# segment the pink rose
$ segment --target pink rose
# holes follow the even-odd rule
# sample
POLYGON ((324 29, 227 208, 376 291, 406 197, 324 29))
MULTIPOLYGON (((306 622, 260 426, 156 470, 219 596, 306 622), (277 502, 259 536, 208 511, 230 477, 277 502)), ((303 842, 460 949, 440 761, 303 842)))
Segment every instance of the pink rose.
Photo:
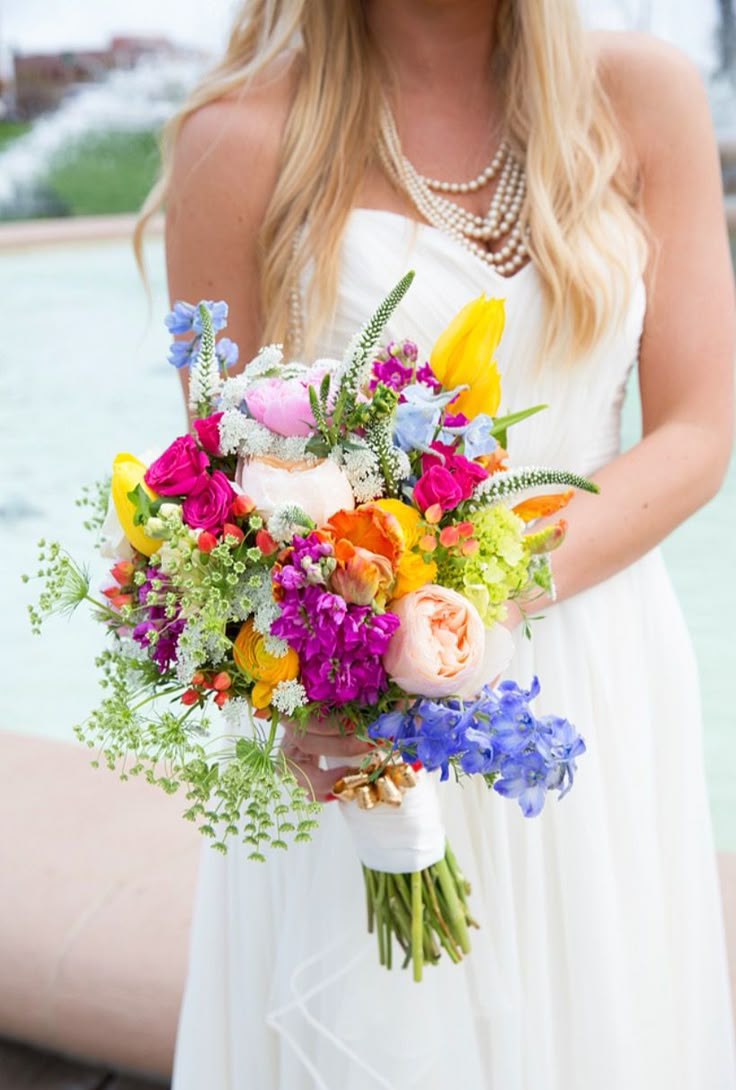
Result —
POLYGON ((476 696, 484 685, 493 681, 508 664, 513 653, 513 642, 507 630, 498 624, 486 631, 479 614, 471 602, 453 590, 429 584, 390 603, 390 610, 399 617, 400 625, 392 637, 383 658, 383 664, 389 676, 409 694, 440 698, 452 695, 468 698, 476 696))
POLYGON ((182 505, 182 519, 190 527, 216 533, 222 530, 224 523, 228 521, 231 506, 234 494, 232 486, 226 475, 217 469, 211 476, 206 476, 204 487, 195 493, 188 496, 182 505))
POLYGON ((332 459, 309 464, 301 462, 294 463, 280 462, 275 459, 253 459, 239 460, 236 475, 236 482, 255 504, 258 514, 267 521, 277 508, 283 505, 297 505, 319 526, 325 524, 337 511, 354 509, 355 501, 349 481, 340 467, 332 459))
POLYGON ((223 416, 223 412, 219 411, 207 417, 193 420, 193 424, 200 444, 209 454, 217 456, 220 452, 219 422, 223 416))
POLYGON ((191 435, 185 435, 177 438, 148 468, 144 476, 145 483, 158 495, 189 495, 206 486, 209 461, 208 455, 199 449, 191 435))
POLYGON ((413 490, 413 497, 421 511, 425 511, 433 505, 438 504, 445 510, 450 510, 457 506, 463 498, 462 489, 448 469, 436 463, 420 476, 413 490))
POLYGON ((310 405, 308 387, 313 386, 318 393, 322 379, 327 372, 326 368, 317 366, 312 368, 302 376, 287 380, 276 378, 270 378, 256 384, 245 393, 245 400, 248 411, 253 418, 271 431, 284 436, 309 436, 314 428, 314 420, 310 405))
POLYGON ((433 467, 442 465, 451 474, 461 491, 463 500, 469 498, 474 489, 475 485, 489 476, 488 471, 481 465, 456 452, 454 447, 437 441, 430 443, 432 449, 437 451, 439 455, 432 455, 424 454, 422 460, 422 468, 425 473, 433 467), (444 456, 444 464, 439 456, 444 456))

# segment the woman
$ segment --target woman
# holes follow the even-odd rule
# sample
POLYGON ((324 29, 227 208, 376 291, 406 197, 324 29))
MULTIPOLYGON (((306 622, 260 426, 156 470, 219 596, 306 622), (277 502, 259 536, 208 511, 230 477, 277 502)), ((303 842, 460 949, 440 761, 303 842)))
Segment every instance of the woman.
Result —
MULTIPOLYGON (((456 309, 481 291, 506 297, 507 325, 499 355, 506 407, 547 401, 551 409, 514 430, 512 462, 558 464, 596 475, 602 495, 576 497, 569 509, 569 538, 555 558, 556 603, 545 599, 531 645, 520 641, 511 676, 543 679, 539 707, 563 710, 586 735, 588 750, 572 795, 530 823, 474 784, 442 793, 449 834, 473 882, 474 911, 482 924, 467 962, 429 970, 422 985, 378 969, 364 923, 360 874, 336 804, 326 805, 315 841, 259 868, 237 854, 204 853, 174 1077, 175 1090, 445 1088, 453 1078, 470 1090, 734 1090, 736 1084, 720 910, 702 766, 697 685, 687 636, 655 545, 719 488, 731 442, 734 307, 717 160, 703 88, 690 65, 672 50, 640 36, 582 34, 572 0, 342 0, 250 0, 236 21, 226 56, 172 126, 165 189, 171 299, 226 298, 231 306, 229 331, 246 361, 264 341, 286 339, 292 350, 334 354, 408 266, 418 275, 390 330, 428 346, 456 309), (627 374, 638 354, 644 438, 625 455, 618 452, 618 416, 627 374), (506 190, 499 228, 483 218, 502 183, 506 190)), ((351 742, 316 730, 289 744, 323 797, 332 777, 314 770, 318 754, 347 756, 351 742)))

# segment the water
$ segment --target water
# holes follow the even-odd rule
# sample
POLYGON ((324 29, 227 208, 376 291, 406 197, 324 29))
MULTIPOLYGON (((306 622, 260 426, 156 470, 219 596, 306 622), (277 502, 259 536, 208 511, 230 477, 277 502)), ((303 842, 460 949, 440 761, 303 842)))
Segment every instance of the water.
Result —
MULTIPOLYGON (((73 506, 81 485, 101 475, 119 450, 138 452, 163 446, 184 429, 184 413, 176 373, 164 363, 169 340, 161 320, 167 307, 160 242, 150 248, 154 320, 146 322, 146 302, 126 244, 110 243, 8 254, 0 256, 0 295, 6 307, 0 375, 0 401, 5 419, 0 431, 0 557, 0 593, 4 622, 0 630, 0 677, 4 701, 0 727, 72 740, 72 724, 83 718, 93 705, 96 681, 93 659, 102 646, 102 631, 80 610, 73 620, 54 619, 40 640, 30 634, 23 608, 31 592, 19 582, 18 573, 34 570, 35 543, 40 536, 63 541, 76 558, 93 556, 92 539, 81 527, 82 515, 73 506)), ((736 535, 736 464, 732 465, 725 491, 672 537, 664 548, 694 636, 702 674, 706 724, 706 754, 711 798, 720 847, 736 849, 736 741, 731 684, 736 675, 736 646, 731 629, 736 611, 736 581, 729 577, 728 561, 736 535)), ((627 445, 638 437, 637 404, 632 397, 625 412, 624 437, 627 445)), ((94 577, 101 580, 105 569, 99 562, 94 577)))

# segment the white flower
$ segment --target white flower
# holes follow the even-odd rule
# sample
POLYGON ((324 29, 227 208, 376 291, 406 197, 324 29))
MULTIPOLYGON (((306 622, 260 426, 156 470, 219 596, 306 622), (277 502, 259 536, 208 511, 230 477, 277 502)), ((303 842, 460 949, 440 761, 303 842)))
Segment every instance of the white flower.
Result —
POLYGON ((277 465, 255 458, 239 461, 236 476, 237 482, 253 501, 259 514, 268 520, 280 508, 286 505, 300 505, 317 526, 324 525, 333 514, 342 509, 352 510, 355 505, 353 493, 347 477, 340 467, 332 460, 326 460, 313 465, 287 463, 282 465, 277 465))
POLYGON ((274 688, 271 701, 273 705, 282 715, 291 716, 297 708, 308 704, 308 699, 304 686, 296 679, 285 681, 279 681, 274 688))

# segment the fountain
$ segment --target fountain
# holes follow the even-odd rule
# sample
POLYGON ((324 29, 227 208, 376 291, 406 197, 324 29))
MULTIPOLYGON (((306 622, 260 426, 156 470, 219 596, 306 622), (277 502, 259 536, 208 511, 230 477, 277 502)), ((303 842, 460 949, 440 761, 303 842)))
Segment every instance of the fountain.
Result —
POLYGON ((50 165, 78 141, 91 134, 115 131, 157 130, 175 108, 195 81, 202 66, 202 60, 167 55, 159 57, 148 56, 131 69, 113 71, 101 82, 81 85, 70 90, 57 110, 38 119, 28 133, 0 152, 0 219, 15 219, 25 216, 63 214, 63 209, 44 186, 44 177, 50 165))

